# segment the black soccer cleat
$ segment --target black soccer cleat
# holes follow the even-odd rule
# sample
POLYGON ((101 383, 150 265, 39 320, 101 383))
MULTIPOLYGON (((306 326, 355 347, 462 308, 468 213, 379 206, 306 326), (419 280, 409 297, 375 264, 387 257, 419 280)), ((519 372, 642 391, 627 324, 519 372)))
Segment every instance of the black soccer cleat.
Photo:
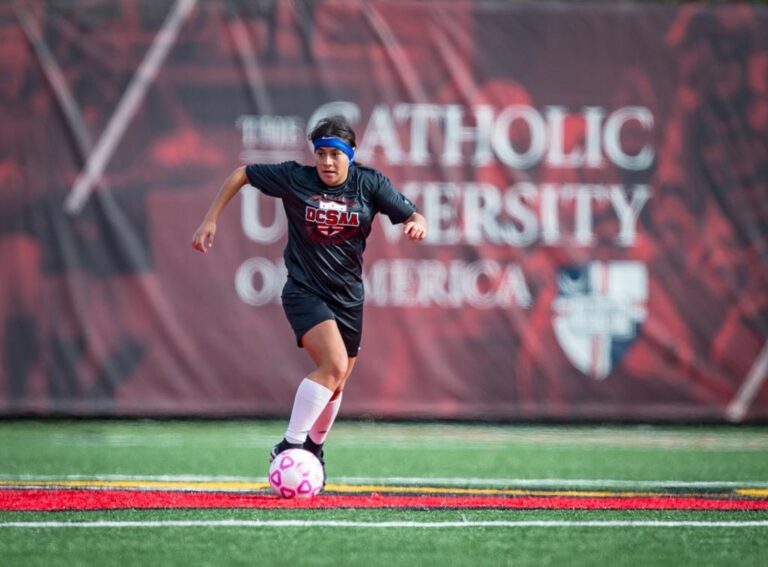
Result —
POLYGON ((303 448, 303 445, 299 443, 291 443, 284 439, 274 446, 270 452, 269 461, 270 463, 274 461, 278 454, 290 449, 298 449, 303 448))
POLYGON ((323 472, 323 488, 325 487, 326 481, 326 470, 324 458, 323 444, 317 444, 308 436, 302 448, 310 452, 316 456, 320 462, 322 466, 323 472))

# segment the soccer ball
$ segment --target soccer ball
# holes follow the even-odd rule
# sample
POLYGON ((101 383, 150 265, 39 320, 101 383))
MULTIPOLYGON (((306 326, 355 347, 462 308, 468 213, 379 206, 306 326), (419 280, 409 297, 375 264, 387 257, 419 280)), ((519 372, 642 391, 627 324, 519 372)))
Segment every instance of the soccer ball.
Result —
POLYGON ((316 456, 310 452, 303 449, 289 449, 277 455, 270 466, 268 479, 271 489, 279 496, 283 498, 311 498, 322 490, 324 478, 322 465, 316 456))

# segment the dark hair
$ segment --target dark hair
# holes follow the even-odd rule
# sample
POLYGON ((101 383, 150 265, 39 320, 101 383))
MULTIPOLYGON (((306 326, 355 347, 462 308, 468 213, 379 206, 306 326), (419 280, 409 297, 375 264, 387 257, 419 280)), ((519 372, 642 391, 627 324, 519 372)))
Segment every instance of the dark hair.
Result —
POLYGON ((343 116, 338 115, 321 119, 312 130, 307 138, 312 142, 321 137, 338 137, 354 148, 356 147, 356 138, 355 133, 347 121, 343 116))

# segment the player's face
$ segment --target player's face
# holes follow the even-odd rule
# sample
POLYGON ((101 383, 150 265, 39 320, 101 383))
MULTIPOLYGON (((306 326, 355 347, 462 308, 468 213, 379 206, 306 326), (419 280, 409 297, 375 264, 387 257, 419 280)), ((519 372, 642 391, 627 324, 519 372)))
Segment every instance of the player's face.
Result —
POLYGON ((318 173, 324 184, 331 187, 342 184, 346 179, 348 174, 350 162, 348 156, 340 150, 335 148, 321 147, 316 149, 314 154, 318 173))

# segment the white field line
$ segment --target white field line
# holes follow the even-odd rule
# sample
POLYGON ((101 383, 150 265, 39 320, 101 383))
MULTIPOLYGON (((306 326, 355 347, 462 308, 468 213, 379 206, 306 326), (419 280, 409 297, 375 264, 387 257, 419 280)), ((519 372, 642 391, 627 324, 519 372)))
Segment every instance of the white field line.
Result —
POLYGON ((0 522, 0 528, 45 529, 78 528, 205 528, 217 527, 233 528, 283 528, 287 527, 368 528, 440 528, 499 527, 503 528, 522 527, 547 528, 572 528, 595 527, 599 528, 622 527, 645 528, 735 528, 768 527, 768 520, 736 521, 620 521, 537 520, 505 521, 454 521, 432 522, 402 521, 367 522, 326 520, 168 520, 166 521, 41 521, 19 522, 0 522))
MULTIPOLYGON (((330 480, 337 484, 398 486, 398 485, 421 486, 529 488, 545 487, 552 488, 677 488, 684 489, 707 488, 768 488, 768 480, 716 481, 651 480, 599 479, 568 479, 548 478, 540 479, 504 478, 420 477, 331 477, 330 480)), ((89 481, 100 482, 125 481, 132 482, 227 483, 258 483, 265 482, 265 477, 196 475, 127 475, 109 474, 93 475, 71 474, 60 475, 6 474, 0 473, 0 481, 23 482, 89 481)))

